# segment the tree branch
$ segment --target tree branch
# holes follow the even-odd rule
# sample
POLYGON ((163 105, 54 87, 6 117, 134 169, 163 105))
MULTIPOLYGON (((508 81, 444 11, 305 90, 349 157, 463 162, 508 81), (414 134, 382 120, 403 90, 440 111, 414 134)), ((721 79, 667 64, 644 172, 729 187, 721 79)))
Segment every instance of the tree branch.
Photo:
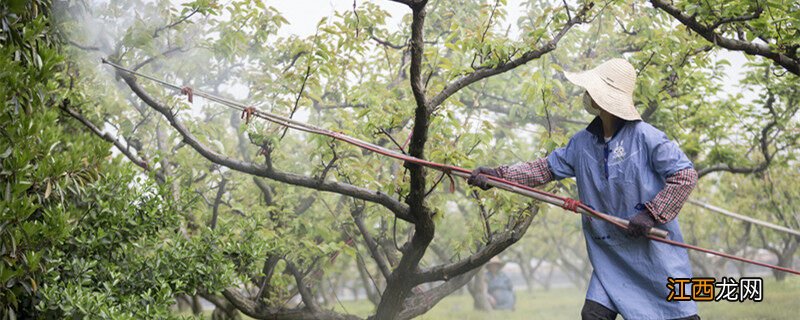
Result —
POLYGON ((146 65, 152 62, 161 57, 167 57, 177 52, 185 52, 189 50, 182 47, 173 47, 157 55, 152 56, 149 58, 139 63, 131 69, 135 71, 140 69, 146 65))
POLYGON ((404 4, 410 7, 414 5, 414 1, 412 0, 390 0, 390 1, 399 3, 404 4))
POLYGON ((380 303, 381 298, 380 294, 380 289, 367 268, 366 264, 361 254, 358 254, 356 258, 356 265, 365 291, 368 299, 376 306, 380 303))
MULTIPOLYGON (((309 78, 311 70, 311 62, 309 62, 306 69, 301 85, 295 100, 294 105, 288 117, 291 119, 297 110, 299 106, 299 102, 303 94, 306 87, 307 81, 309 78)), ((285 127, 282 135, 281 135, 280 139, 283 139, 288 131, 289 127, 285 127)))
POLYGON ((385 47, 387 47, 395 49, 401 49, 405 48, 408 44, 399 45, 389 42, 391 41, 381 39, 374 35, 374 34, 371 27, 368 31, 370 39, 385 47))
MULTIPOLYGON (((761 131, 759 142, 760 150, 764 158, 764 161, 756 165, 748 167, 739 167, 728 164, 719 164, 703 168, 697 171, 698 173, 698 179, 701 178, 707 174, 718 171, 727 171, 727 172, 744 174, 757 173, 762 172, 768 168, 771 163, 774 154, 769 152, 769 137, 771 129, 777 125, 777 118, 774 117, 761 131)), ((768 91, 768 95, 765 107, 766 108, 772 111, 775 100, 774 94, 768 91)), ((775 117, 774 111, 772 116, 775 117)))
POLYGON ((97 46, 83 45, 71 39, 66 39, 67 43, 68 43, 80 49, 87 51, 101 51, 101 49, 97 46))
POLYGON ((212 230, 216 228, 219 210, 219 206, 221 202, 222 197, 225 192, 225 188, 228 181, 226 177, 222 177, 222 179, 219 184, 218 188, 213 205, 212 216, 209 226, 212 230))
POLYGON ((363 217, 363 207, 359 207, 351 210, 351 215, 356 225, 364 239, 371 256, 378 266, 385 279, 388 279, 391 274, 391 271, 385 259, 380 254, 376 240, 373 238, 364 224, 363 217))
POLYGON ((159 37, 159 33, 168 29, 170 29, 187 20, 192 17, 192 16, 198 12, 199 8, 195 8, 187 15, 182 17, 178 20, 174 22, 164 26, 157 28, 154 32, 152 37, 155 38, 159 37))
POLYGON ((124 72, 116 72, 121 77, 137 96, 149 106, 163 115, 174 129, 182 136, 184 141, 202 156, 214 163, 245 173, 274 180, 285 183, 317 190, 341 194, 367 201, 380 204, 390 210, 399 218, 408 222, 414 222, 409 213, 409 207, 386 194, 344 183, 331 181, 325 181, 321 182, 317 179, 296 174, 276 171, 268 166, 237 160, 216 152, 205 145, 186 128, 177 118, 170 109, 159 103, 152 97, 136 82, 135 78, 124 72))
MULTIPOLYGON (((481 109, 500 114, 509 115, 511 108, 497 104, 479 104, 481 105, 474 108, 481 109)), ((556 115, 551 115, 550 118, 554 123, 567 123, 585 126, 589 124, 589 122, 581 120, 576 120, 556 115)), ((543 126, 547 126, 547 122, 545 118, 539 117, 529 117, 524 120, 538 124, 543 126)), ((473 100, 465 99, 460 99, 463 104, 470 107, 475 105, 473 100)), ((505 101, 512 101, 508 99, 501 99, 505 101)), ((495 97, 491 97, 489 98, 496 99, 495 97)))
POLYGON ((411 319, 423 314, 433 308, 441 300, 462 287, 472 279, 474 275, 481 271, 481 268, 476 268, 465 273, 453 278, 434 288, 424 292, 415 295, 405 300, 404 305, 403 312, 398 315, 397 319, 411 319))
MULTIPOLYGON (((128 145, 124 144, 120 139, 115 137, 109 133, 105 133, 98 127, 82 115, 77 111, 70 108, 67 104, 69 102, 65 102, 59 108, 77 120, 91 131, 92 133, 106 141, 111 143, 124 155, 133 163, 146 171, 151 171, 150 167, 146 160, 135 155, 131 151, 128 145)), ((164 180, 164 176, 158 175, 160 179, 164 180)))
POLYGON ((740 16, 723 18, 718 21, 708 28, 712 30, 717 29, 720 25, 736 22, 742 22, 752 20, 759 18, 763 11, 763 7, 758 7, 754 13, 740 16))
POLYGON ((426 107, 426 102, 425 93, 426 89, 422 80, 422 61, 424 50, 424 38, 423 34, 424 26, 424 20, 426 15, 426 11, 423 4, 421 8, 413 10, 413 19, 411 27, 412 38, 410 43, 411 47, 410 81, 413 93, 418 109, 426 107))
POLYGON ((264 264, 262 268, 263 277, 260 284, 259 289, 256 295, 256 301, 261 301, 261 299, 269 297, 269 290, 268 285, 271 280, 280 258, 277 254, 270 254, 265 260, 264 264))
POLYGON ((497 235, 483 247, 468 257, 459 261, 430 268, 419 273, 418 284, 436 281, 445 281, 464 274, 481 266, 513 244, 520 240, 525 234, 533 219, 538 213, 538 207, 532 207, 530 214, 525 215, 514 227, 497 235))
MULTIPOLYGON (((667 13, 677 19, 678 21, 704 38, 708 41, 723 48, 734 51, 741 51, 751 55, 757 55, 772 60, 776 63, 795 75, 800 75, 800 61, 792 58, 782 53, 773 50, 767 45, 758 43, 726 38, 715 32, 715 25, 713 28, 705 25, 697 21, 694 16, 690 16, 671 4, 664 0, 650 0, 654 7, 667 13)), ((729 18, 734 22, 736 18, 729 18)))
POLYGON ((254 176, 252 178, 253 181, 259 189, 264 197, 265 201, 264 201, 267 206, 271 205, 274 203, 273 198, 272 191, 269 185, 263 180, 260 177, 254 176))
POLYGON ((239 316, 237 308, 231 303, 223 297, 205 292, 199 292, 198 295, 215 305, 216 308, 221 310, 225 312, 225 314, 231 318, 235 318, 239 316))
POLYGON ((463 88, 479 80, 509 71, 530 61, 536 59, 549 52, 555 50, 560 39, 569 31, 572 26, 582 23, 585 15, 592 6, 593 8, 593 3, 589 3, 582 8, 573 18, 569 20, 553 38, 541 47, 524 53, 519 57, 507 62, 498 64, 497 66, 480 68, 448 84, 435 96, 429 102, 430 106, 435 107, 440 105, 448 98, 463 88))
POLYGON ((322 319, 349 320, 360 319, 352 315, 345 315, 326 310, 322 310, 318 312, 314 312, 308 308, 290 309, 284 309, 270 308, 263 304, 254 302, 243 295, 236 289, 229 288, 222 291, 222 295, 236 307, 240 311, 248 316, 256 319, 273 320, 315 320, 322 319))
POLYGON ((284 260, 286 261, 286 268, 288 269, 295 279, 296 284, 302 300, 306 307, 315 313, 319 313, 320 308, 315 298, 310 289, 304 281, 305 275, 297 269, 295 265, 292 262, 284 260))

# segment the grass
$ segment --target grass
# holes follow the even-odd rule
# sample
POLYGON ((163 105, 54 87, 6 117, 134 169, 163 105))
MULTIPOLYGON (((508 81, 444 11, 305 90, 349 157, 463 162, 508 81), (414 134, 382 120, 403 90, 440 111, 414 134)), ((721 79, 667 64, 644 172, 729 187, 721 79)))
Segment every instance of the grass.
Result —
MULTIPOLYGON (((585 292, 574 288, 561 288, 548 291, 536 291, 532 294, 525 291, 517 291, 517 307, 515 311, 503 311, 481 312, 473 310, 471 297, 467 294, 453 295, 444 299, 430 311, 417 319, 468 320, 499 319, 505 320, 528 319, 580 319, 580 309, 583 303, 585 292)), ((771 279, 765 279, 762 302, 747 301, 743 302, 698 302, 699 314, 703 319, 800 319, 800 277, 790 276, 784 281, 779 283, 771 279)), ((336 307, 337 311, 342 311, 342 307, 352 314, 364 317, 374 312, 372 304, 365 300, 359 301, 344 301, 341 306, 336 307)))
MULTIPOLYGON (((467 294, 452 295, 445 298, 431 310, 416 319, 431 320, 477 320, 500 319, 504 320, 553 319, 579 319, 585 291, 574 288, 560 288, 547 291, 538 290, 533 293, 517 291, 516 311, 501 311, 481 312, 473 310, 471 297, 467 294)), ((699 314, 703 320, 728 319, 736 320, 755 319, 800 319, 800 277, 790 275, 784 282, 777 282, 772 279, 765 279, 762 302, 747 301, 743 302, 698 302, 699 314)), ((373 305, 365 299, 357 301, 343 301, 341 305, 333 306, 337 312, 344 312, 363 317, 370 315, 375 311, 373 305)), ((211 310, 203 313, 202 318, 210 319, 211 310)), ((251 319, 243 315, 242 319, 251 319)))

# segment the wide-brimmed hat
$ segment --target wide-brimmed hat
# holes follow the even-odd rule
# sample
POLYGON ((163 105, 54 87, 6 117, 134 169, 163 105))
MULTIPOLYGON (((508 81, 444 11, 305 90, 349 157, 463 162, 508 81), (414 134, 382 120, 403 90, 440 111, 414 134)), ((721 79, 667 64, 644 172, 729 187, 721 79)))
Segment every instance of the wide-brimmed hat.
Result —
POLYGON ((485 265, 489 266, 494 265, 498 265, 501 267, 505 265, 506 263, 496 256, 495 256, 490 259, 490 261, 485 265))
POLYGON ((634 68, 630 63, 623 59, 617 58, 607 61, 590 70, 582 72, 564 72, 565 77, 571 82, 587 90, 589 94, 599 107, 613 115, 625 120, 641 120, 641 116, 633 104, 633 94, 635 86, 636 72, 634 68))

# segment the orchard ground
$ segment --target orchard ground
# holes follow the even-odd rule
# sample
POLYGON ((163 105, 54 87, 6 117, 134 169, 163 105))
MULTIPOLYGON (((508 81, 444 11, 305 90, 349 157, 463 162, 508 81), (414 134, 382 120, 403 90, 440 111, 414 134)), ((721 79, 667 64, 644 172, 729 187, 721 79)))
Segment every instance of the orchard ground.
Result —
MULTIPOLYGON (((445 320, 473 320, 496 319, 510 320, 525 319, 578 319, 585 293, 583 289, 575 288, 555 288, 548 291, 538 289, 531 293, 525 290, 517 291, 517 307, 515 311, 499 311, 483 312, 473 310, 471 297, 463 291, 445 298, 430 311, 416 319, 445 320)), ((800 277, 788 277, 783 283, 767 277, 764 284, 764 298, 762 302, 698 302, 701 319, 796 319, 800 311, 800 304, 797 303, 800 296, 800 277)), ((373 305, 366 300, 344 301, 335 307, 336 311, 349 313, 364 317, 374 313, 373 305)), ((210 310, 204 313, 205 317, 210 319, 210 310)), ((249 319, 244 315, 242 319, 249 319)))
MULTIPOLYGON (((503 311, 481 312, 473 310, 471 297, 467 294, 452 295, 444 299, 429 312, 417 319, 454 319, 463 320, 496 319, 512 320, 521 319, 578 319, 585 295, 583 290, 575 288, 561 288, 548 291, 536 291, 532 294, 525 291, 517 291, 517 307, 515 311, 503 311)), ((797 302, 800 295, 800 277, 793 277, 781 283, 776 282, 771 279, 765 279, 764 302, 709 302, 699 303, 700 316, 704 319, 796 319, 800 311, 800 306, 797 302)), ((342 303, 347 311, 361 316, 370 314, 371 306, 367 301, 342 303)))

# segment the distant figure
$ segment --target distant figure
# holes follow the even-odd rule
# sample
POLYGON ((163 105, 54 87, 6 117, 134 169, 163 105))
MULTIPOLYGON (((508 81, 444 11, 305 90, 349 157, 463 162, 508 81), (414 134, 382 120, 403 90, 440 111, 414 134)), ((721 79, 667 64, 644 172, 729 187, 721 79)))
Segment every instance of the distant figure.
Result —
POLYGON ((494 257, 487 263, 486 267, 488 271, 486 277, 489 302, 495 310, 514 310, 515 300, 512 283, 509 277, 503 272, 501 270, 505 264, 498 257, 494 257))

